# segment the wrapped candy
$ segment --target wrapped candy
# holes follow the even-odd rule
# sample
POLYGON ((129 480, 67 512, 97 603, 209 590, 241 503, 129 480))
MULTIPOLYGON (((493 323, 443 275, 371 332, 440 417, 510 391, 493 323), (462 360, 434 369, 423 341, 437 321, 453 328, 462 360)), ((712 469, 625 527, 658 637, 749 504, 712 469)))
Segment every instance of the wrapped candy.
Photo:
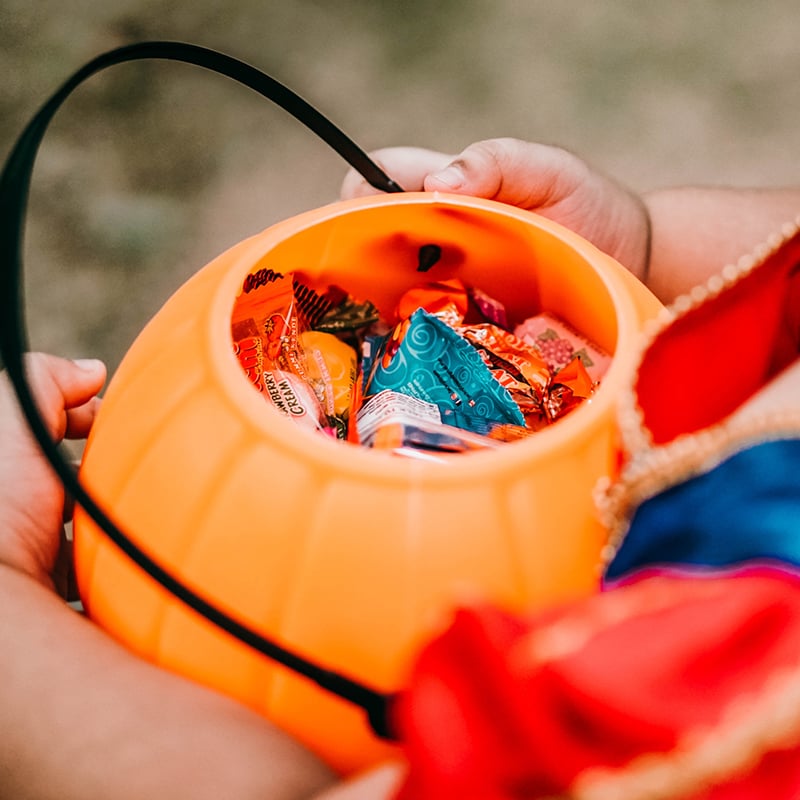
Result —
POLYGON ((308 373, 299 337, 305 323, 298 311, 291 279, 269 270, 260 270, 247 276, 233 310, 231 329, 234 353, 253 386, 279 411, 292 419, 319 429, 328 427, 325 415, 316 396, 308 385, 308 373))
POLYGON ((397 452, 412 449, 459 452, 521 439, 554 423, 591 396, 611 358, 555 316, 543 311, 508 331, 504 306, 489 296, 457 279, 421 283, 402 294, 394 311, 395 323, 381 319, 373 303, 356 299, 337 286, 313 287, 298 274, 290 278, 263 268, 247 276, 233 315, 233 337, 240 363, 256 387, 283 411, 309 405, 307 393, 296 386, 291 400, 277 400, 276 386, 292 390, 294 375, 312 389, 318 406, 307 418, 317 420, 318 427, 340 438, 372 447, 386 447, 397 452), (435 415, 411 407, 412 402, 435 409, 435 415), (281 379, 266 383, 270 373, 281 373, 281 379), (474 441, 456 431, 474 433, 474 441))
POLYGON ((418 309, 405 321, 397 325, 390 336, 385 338, 373 358, 364 386, 364 397, 389 389, 433 403, 459 427, 480 431, 488 422, 524 424, 523 416, 506 389, 500 385, 475 349, 451 327, 423 309, 418 309))
POLYGON ((302 332, 299 337, 299 344, 305 356, 307 378, 331 423, 337 430, 340 439, 344 437, 351 401, 351 397, 357 373, 357 353, 353 348, 332 334, 319 331, 313 330, 302 332))
POLYGON ((547 312, 543 312, 527 319, 514 329, 514 334, 528 344, 534 347, 546 362, 551 370, 557 371, 567 365, 575 356, 579 357, 593 381, 599 382, 609 365, 612 358, 597 346, 572 328, 562 320, 547 312))

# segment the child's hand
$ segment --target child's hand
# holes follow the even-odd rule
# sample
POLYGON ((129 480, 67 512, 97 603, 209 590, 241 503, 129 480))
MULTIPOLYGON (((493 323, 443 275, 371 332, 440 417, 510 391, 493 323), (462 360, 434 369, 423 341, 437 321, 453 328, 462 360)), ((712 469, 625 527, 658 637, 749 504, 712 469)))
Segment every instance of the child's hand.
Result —
MULTIPOLYGON (((7 375, 3 371, 0 375, 0 562, 26 573, 48 586, 53 586, 64 520, 69 517, 70 510, 65 508, 64 490, 32 436, 19 408, 7 375)), ((75 362, 36 352, 25 357, 28 377, 41 414, 55 440, 85 438, 93 422, 99 401, 96 396, 103 384, 106 373, 104 365, 96 360, 75 362)))
MULTIPOLYGON (((619 184, 595 171, 577 157, 562 149, 508 138, 473 143, 457 157, 418 148, 401 147, 379 150, 372 156, 392 178, 407 191, 437 191, 470 195, 495 200, 536 212, 570 228, 625 265, 639 278, 646 278, 649 252, 649 221, 647 209, 640 198, 619 184)), ((341 194, 344 199, 376 193, 360 176, 352 170, 343 181, 341 194)))

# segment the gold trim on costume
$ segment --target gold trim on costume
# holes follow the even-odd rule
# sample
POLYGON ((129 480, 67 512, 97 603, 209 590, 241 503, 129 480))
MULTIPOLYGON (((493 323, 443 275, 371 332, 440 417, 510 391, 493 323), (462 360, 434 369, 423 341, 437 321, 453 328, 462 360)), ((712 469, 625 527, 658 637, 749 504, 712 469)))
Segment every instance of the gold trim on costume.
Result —
MULTIPOLYGON (((800 662, 765 676, 763 685, 749 694, 731 699, 715 723, 693 729, 681 736, 673 749, 666 752, 641 754, 620 768, 596 767, 583 771, 562 797, 572 800, 677 800, 694 796, 712 786, 746 774, 767 752, 794 747, 800 742, 800 662)), ((624 590, 601 595, 594 604, 577 606, 575 611, 544 627, 531 631, 516 644, 510 654, 511 670, 522 674, 529 673, 534 666, 568 658, 583 649, 590 640, 605 629, 638 616, 656 613, 674 603, 674 578, 656 577, 649 580, 651 591, 644 602, 629 603, 624 590)), ((699 581, 693 585, 693 598, 710 598, 727 595, 731 588, 716 581, 699 581)))
POLYGON ((731 701, 717 724, 703 729, 696 729, 682 736, 676 747, 668 753, 648 753, 635 758, 621 769, 596 768, 584 771, 569 789, 568 796, 576 800, 676 800, 698 796, 706 789, 745 775, 769 752, 796 747, 800 740, 800 664, 776 672, 769 676, 761 690, 731 701))
POLYGON ((672 486, 708 471, 737 452, 757 442, 798 436, 800 432, 800 409, 768 412, 741 419, 733 415, 712 426, 693 433, 681 435, 665 445, 654 445, 635 392, 635 378, 650 346, 672 323, 743 279, 800 232, 800 215, 793 222, 789 222, 735 264, 729 264, 702 284, 678 298, 655 319, 645 326, 627 389, 620 397, 618 419, 625 462, 616 480, 603 479, 595 489, 595 498, 599 516, 611 535, 601 557, 602 571, 611 562, 625 537, 634 511, 642 502, 672 486))

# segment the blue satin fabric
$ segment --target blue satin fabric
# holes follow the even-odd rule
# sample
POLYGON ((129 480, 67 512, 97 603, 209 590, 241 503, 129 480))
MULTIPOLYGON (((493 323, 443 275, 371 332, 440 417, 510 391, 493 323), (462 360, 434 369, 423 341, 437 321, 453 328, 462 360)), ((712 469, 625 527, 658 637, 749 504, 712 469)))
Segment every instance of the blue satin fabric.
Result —
POLYGON ((735 454, 709 472, 677 485, 646 501, 637 509, 628 533, 606 573, 605 582, 610 583, 643 569, 659 568, 697 570, 704 567, 711 569, 742 567, 750 563, 778 562, 781 567, 800 572, 800 439, 783 439, 758 444, 735 454))

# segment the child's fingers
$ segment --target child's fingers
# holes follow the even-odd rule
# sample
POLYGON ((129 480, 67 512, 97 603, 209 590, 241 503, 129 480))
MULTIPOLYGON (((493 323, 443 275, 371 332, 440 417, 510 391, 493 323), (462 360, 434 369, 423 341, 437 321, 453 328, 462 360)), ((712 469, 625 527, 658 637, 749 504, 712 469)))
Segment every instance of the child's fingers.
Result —
POLYGON ((75 361, 44 353, 31 353, 26 355, 26 367, 29 379, 37 395, 41 394, 43 399, 52 400, 60 396, 64 408, 71 408, 82 405, 101 389, 106 377, 105 365, 97 359, 83 359, 75 361))
POLYGON ((105 380, 106 372, 104 364, 97 359, 71 360, 44 353, 28 353, 26 357, 25 364, 27 376, 37 400, 46 408, 59 407, 58 411, 82 405, 99 392, 105 380))
MULTIPOLYGON (((44 353, 30 353, 25 356, 26 375, 37 403, 40 413, 54 436, 61 438, 68 427, 67 410, 78 408, 86 404, 99 392, 105 380, 106 370, 103 362, 93 359, 89 360, 73 361, 44 353)), ((91 414, 90 409, 77 414, 75 422, 76 429, 86 425, 87 414, 91 414)))
POLYGON ((559 148, 508 138, 473 143, 443 169, 425 177, 424 188, 429 191, 438 190, 482 197, 529 209, 534 209, 554 205, 573 192, 587 175, 588 169, 580 159, 559 148))
POLYGON ((65 439, 81 439, 86 438, 93 424, 102 401, 96 396, 91 398, 88 402, 80 406, 66 410, 66 423, 65 439))
MULTIPOLYGON (((453 156, 427 149, 411 147, 389 147, 370 153, 370 157, 398 184, 406 191, 422 191, 425 176, 444 167, 452 160, 453 156)), ((348 199, 376 194, 380 192, 369 185, 363 177, 354 170, 350 170, 345 177, 341 189, 340 195, 342 199, 348 199)))

